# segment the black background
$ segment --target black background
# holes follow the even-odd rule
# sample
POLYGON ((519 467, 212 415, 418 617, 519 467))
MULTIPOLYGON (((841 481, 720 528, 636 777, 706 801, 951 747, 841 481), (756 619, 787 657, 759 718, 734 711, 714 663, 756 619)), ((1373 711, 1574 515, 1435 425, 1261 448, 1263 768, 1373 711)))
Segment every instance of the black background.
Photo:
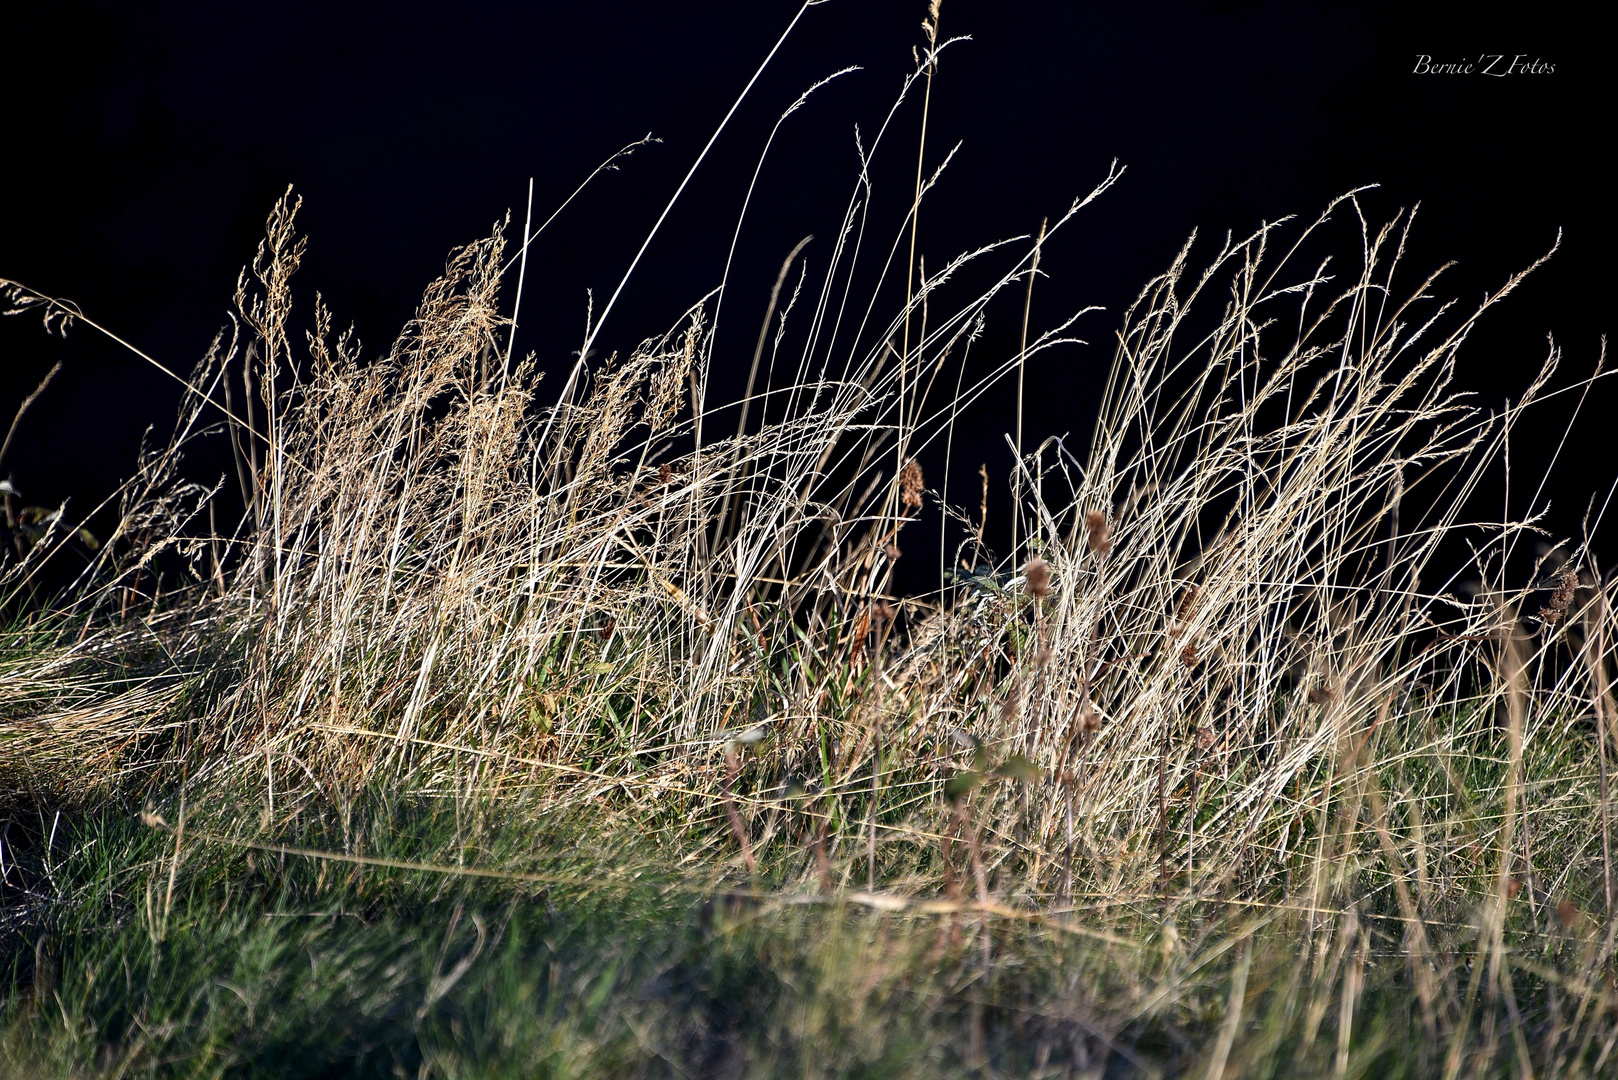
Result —
MULTIPOLYGON (((582 339, 586 287, 606 297, 705 140, 798 8, 786 2, 164 5, 69 1, 6 14, 0 60, 7 108, 0 275, 63 298, 179 371, 189 370, 224 321, 237 270, 251 255, 271 203, 290 182, 303 197, 309 255, 295 281, 304 315, 317 288, 374 355, 384 350, 451 249, 481 236, 510 209, 518 237, 528 177, 541 220, 610 152, 649 131, 661 139, 594 184, 533 248, 517 346, 559 374, 582 339)), ((1090 344, 1043 355, 1027 409, 1030 436, 1069 432, 1084 442, 1122 309, 1197 228, 1208 242, 1290 213, 1310 218, 1350 186, 1381 184, 1364 202, 1376 219, 1420 201, 1406 283, 1454 258, 1445 294, 1470 304, 1549 248, 1561 227, 1563 250, 1483 324, 1465 349, 1458 380, 1490 406, 1522 390, 1542 359, 1548 332, 1567 350, 1563 382, 1592 371, 1607 324, 1612 218, 1597 160, 1608 98, 1585 56, 1592 29, 1542 12, 1414 20, 1403 6, 1352 3, 1063 4, 943 0, 942 35, 973 37, 946 50, 932 94, 927 169, 961 141, 955 163, 923 209, 920 247, 931 267, 968 246, 1035 230, 1122 161, 1126 176, 1047 250, 1033 301, 1035 330, 1091 303, 1107 308, 1079 324, 1090 344), (1417 55, 1473 60, 1486 52, 1554 63, 1555 73, 1504 77, 1413 75, 1417 55)), ((715 374, 722 387, 738 382, 781 257, 806 233, 811 273, 822 269, 855 176, 854 124, 870 139, 911 64, 924 3, 838 0, 810 9, 743 105, 647 253, 597 344, 609 352, 661 331, 719 280, 739 205, 766 135, 782 109, 816 78, 858 63, 783 125, 744 229, 715 374)), ((81 324, 59 342, 28 318, 0 319, 0 425, 57 358, 66 368, 25 419, 1 471, 36 504, 95 501, 130 471, 143 427, 173 417, 176 384, 81 324)), ((1549 524, 1566 535, 1618 474, 1607 429, 1618 397, 1603 383, 1561 455, 1549 524)), ((909 203, 920 95, 897 116, 875 179, 883 246, 909 203)), ((983 460, 1005 476, 1012 398, 1006 391, 985 399, 957 456, 957 485, 983 460)), ((1513 446, 1513 471, 1533 478, 1557 446, 1567 409, 1548 406, 1513 446)), ((997 309, 981 351, 990 360, 1014 350, 1021 310, 997 309)))

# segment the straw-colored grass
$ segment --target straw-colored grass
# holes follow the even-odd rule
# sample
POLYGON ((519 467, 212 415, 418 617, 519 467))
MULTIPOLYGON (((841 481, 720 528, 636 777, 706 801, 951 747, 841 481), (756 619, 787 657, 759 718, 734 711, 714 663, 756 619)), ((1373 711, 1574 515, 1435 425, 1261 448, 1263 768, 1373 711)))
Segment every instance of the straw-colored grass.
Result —
MULTIPOLYGON (((1018 549, 998 562, 981 547, 990 482, 958 509, 915 462, 940 458, 966 409, 992 384, 1069 338, 1070 319, 980 375, 970 347, 1001 293, 1021 312, 1038 255, 1117 173, 1034 237, 993 243, 913 281, 910 303, 888 313, 850 293, 863 262, 913 248, 917 208, 887 236, 867 216, 870 171, 891 131, 871 144, 828 266, 797 279, 765 324, 742 428, 720 438, 708 397, 718 296, 710 293, 664 336, 591 358, 559 387, 509 348, 507 223, 454 254, 391 349, 366 358, 317 303, 307 349, 294 343, 292 278, 304 250, 289 194, 238 287, 232 325, 189 376, 177 435, 147 450, 119 498, 120 523, 70 591, 43 610, 26 602, 43 566, 77 542, 66 520, 16 543, 0 581, 14 623, 0 641, 0 734, 15 826, 5 877, 11 1068, 84 1060, 167 1075, 236 1060, 140 1013, 163 994, 109 1003, 96 964, 160 964, 183 924, 246 1012, 212 990, 193 1000, 222 1040, 277 1047, 229 950, 260 942, 265 993, 295 1013, 287 969, 338 948, 342 974, 309 978, 364 1021, 363 984, 425 1004, 401 1030, 427 1075, 494 1067, 552 1023, 547 1070, 568 1075, 811 1069, 808 1047, 828 1046, 825 1068, 1101 1075, 1599 1075, 1614 1067, 1613 919, 1607 777, 1615 598, 1584 538, 1545 546, 1526 575, 1517 551, 1542 539, 1534 519, 1468 521, 1469 498, 1554 379, 1556 348, 1521 401, 1490 415, 1454 389, 1456 359, 1522 274, 1464 314, 1398 265, 1412 213, 1374 227, 1351 192, 1310 224, 1285 219, 1209 249, 1190 244, 1124 315, 1100 417, 1088 447, 1030 434, 1014 475, 1018 549), (655 932, 673 895, 711 898, 700 924, 749 926, 700 962, 769 968, 760 1006, 730 1001, 738 1050, 714 1050, 712 1007, 661 989, 655 932), (497 963, 485 942, 497 908, 556 894, 588 905, 641 943, 592 997, 590 946, 532 970, 513 930, 497 963), (259 917, 284 901, 304 911, 369 910, 432 970, 423 981, 338 925, 305 959, 259 917), (909 523, 944 516, 967 542, 942 554, 937 592, 897 597, 892 576, 909 523), (180 479, 185 446, 224 433, 247 514, 233 531, 213 532, 217 492, 180 479), (464 976, 487 997, 451 1022, 433 1011, 464 976), (951 282, 968 263, 997 265, 985 292, 961 298, 951 282), (68 814, 76 848, 56 864, 53 807, 68 814), (122 825, 103 808, 146 803, 145 826, 122 825), (83 914, 93 892, 124 942, 83 914)), ((12 305, 71 313, 11 284, 12 305)), ((934 74, 930 52, 906 90, 934 74)))

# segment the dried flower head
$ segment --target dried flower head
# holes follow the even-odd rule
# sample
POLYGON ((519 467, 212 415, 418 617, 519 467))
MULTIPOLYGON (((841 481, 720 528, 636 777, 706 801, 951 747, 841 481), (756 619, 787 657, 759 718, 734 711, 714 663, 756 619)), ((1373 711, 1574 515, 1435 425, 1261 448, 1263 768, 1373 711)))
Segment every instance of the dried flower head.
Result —
POLYGON ((900 493, 900 501, 907 511, 914 512, 919 511, 923 505, 924 479, 922 469, 915 460, 911 459, 905 463, 899 475, 900 493))
POLYGON ((1051 593, 1051 566, 1044 558, 1034 558, 1028 562, 1024 568, 1025 587, 1027 592, 1037 598, 1044 598, 1051 593))
POLYGON ((1557 586, 1550 599, 1538 612, 1538 618, 1547 626, 1552 626, 1562 619, 1573 600, 1578 586, 1578 576, 1576 571, 1570 568, 1559 574, 1557 586))
POLYGON ((1111 549, 1110 529, 1104 513, 1099 510, 1090 510, 1085 515, 1085 522, 1087 533, 1087 542, 1090 550, 1099 555, 1106 555, 1111 549))

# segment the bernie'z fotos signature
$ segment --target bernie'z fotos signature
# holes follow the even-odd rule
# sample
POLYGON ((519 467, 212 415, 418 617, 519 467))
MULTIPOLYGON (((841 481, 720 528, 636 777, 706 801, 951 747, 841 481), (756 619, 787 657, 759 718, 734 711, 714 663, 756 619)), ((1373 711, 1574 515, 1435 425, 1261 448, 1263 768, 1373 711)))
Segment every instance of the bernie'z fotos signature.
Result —
POLYGON ((1419 54, 1412 73, 1416 74, 1483 75, 1503 78, 1515 75, 1544 75, 1555 74, 1555 65, 1537 57, 1530 59, 1528 54, 1491 54, 1483 53, 1474 61, 1437 62, 1429 54, 1419 54))

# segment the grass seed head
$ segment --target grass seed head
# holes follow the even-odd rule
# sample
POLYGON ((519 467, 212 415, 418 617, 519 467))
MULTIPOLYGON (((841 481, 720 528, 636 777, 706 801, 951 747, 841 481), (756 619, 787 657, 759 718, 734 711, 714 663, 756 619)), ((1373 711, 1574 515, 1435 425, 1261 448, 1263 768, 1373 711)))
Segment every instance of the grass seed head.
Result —
POLYGON ((1174 614, 1169 634, 1173 637, 1177 637, 1185 632, 1186 625, 1194 614, 1201 596, 1201 587, 1197 585, 1190 585, 1186 590, 1174 614))
POLYGON ((1044 598, 1051 593, 1051 566, 1044 558, 1034 558, 1027 563, 1024 569, 1025 587, 1028 593, 1037 598, 1044 598))
POLYGON ((1559 575, 1557 586, 1548 602, 1538 611, 1538 619, 1548 627, 1553 626, 1562 619, 1573 600, 1578 586, 1578 573, 1570 568, 1565 570, 1559 575))
POLYGON ((1099 510, 1092 510, 1085 513, 1085 522, 1087 534, 1087 541, 1090 551, 1098 555, 1104 555, 1110 552, 1111 545, 1110 530, 1105 513, 1099 510))
POLYGON ((901 504, 910 512, 917 512, 923 507, 924 478, 921 466, 912 458, 902 468, 899 478, 901 504))

